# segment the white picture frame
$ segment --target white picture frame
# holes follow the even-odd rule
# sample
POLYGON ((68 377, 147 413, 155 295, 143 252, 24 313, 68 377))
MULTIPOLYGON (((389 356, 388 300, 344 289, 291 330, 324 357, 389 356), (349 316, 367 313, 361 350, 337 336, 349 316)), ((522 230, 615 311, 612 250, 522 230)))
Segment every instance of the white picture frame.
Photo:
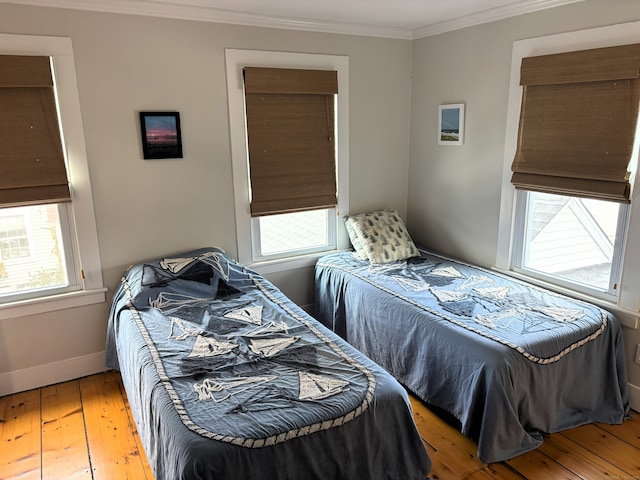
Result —
POLYGON ((439 105, 438 116, 438 145, 463 145, 464 141, 464 128, 465 104, 459 103, 457 104, 445 104, 439 105))

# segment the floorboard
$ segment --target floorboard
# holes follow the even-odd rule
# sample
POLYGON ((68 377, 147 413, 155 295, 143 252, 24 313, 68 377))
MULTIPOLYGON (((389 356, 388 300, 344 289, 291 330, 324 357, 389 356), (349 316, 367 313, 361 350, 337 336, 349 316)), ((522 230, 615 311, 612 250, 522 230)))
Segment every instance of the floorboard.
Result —
POLYGON ((92 479, 85 429, 84 418, 79 389, 77 382, 68 382, 47 387, 41 390, 41 410, 42 478, 54 478, 78 480, 92 479))
POLYGON ((0 464, 0 478, 28 480, 41 478, 41 454, 40 417, 41 413, 40 398, 40 390, 32 390, 5 397, 0 398, 0 442, 2 454, 0 464))
MULTIPOLYGON (((74 480, 155 480, 143 450, 119 374, 112 371, 0 398, 0 480, 34 480, 51 479, 74 480)), ((485 465, 478 459, 474 442, 460 434, 451 419, 410 396, 416 424, 433 463, 431 480, 563 480, 640 480, 640 414, 634 412, 634 417, 620 425, 592 424, 545 436, 541 448, 504 462, 485 465)))
POLYGON ((90 449, 91 465, 94 480, 133 479, 145 479, 146 475, 143 464, 140 458, 142 453, 138 448, 135 437, 137 436, 131 426, 127 412, 127 408, 119 386, 121 382, 119 376, 113 372, 109 374, 86 377, 80 380, 80 388, 85 418, 87 441, 90 449))

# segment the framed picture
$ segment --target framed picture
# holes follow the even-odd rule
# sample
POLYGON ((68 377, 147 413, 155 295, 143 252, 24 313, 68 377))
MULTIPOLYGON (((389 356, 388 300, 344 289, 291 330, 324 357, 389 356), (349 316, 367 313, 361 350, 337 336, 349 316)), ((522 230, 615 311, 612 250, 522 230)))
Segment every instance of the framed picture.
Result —
POLYGON ((438 127, 438 145, 462 145, 464 141, 464 114, 465 104, 446 104, 439 106, 438 127))
POLYGON ((181 135, 179 112, 140 112, 140 118, 142 142, 143 153, 144 159, 152 159, 183 158, 181 135))

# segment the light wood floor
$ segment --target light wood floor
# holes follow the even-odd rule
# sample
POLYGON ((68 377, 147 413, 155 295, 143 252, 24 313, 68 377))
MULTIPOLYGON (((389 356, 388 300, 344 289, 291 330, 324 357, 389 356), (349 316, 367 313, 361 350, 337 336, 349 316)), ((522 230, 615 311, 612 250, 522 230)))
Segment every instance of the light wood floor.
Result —
MULTIPOLYGON (((154 480, 139 441, 119 375, 115 372, 109 372, 0 398, 0 479, 30 480, 37 479, 154 480)), ((585 426, 546 436, 541 448, 505 462, 486 465, 477 460, 475 443, 464 437, 446 422, 412 396, 415 419, 433 462, 432 479, 507 479, 556 480, 560 479, 619 480, 640 479, 640 413, 620 426, 598 424, 585 426)))

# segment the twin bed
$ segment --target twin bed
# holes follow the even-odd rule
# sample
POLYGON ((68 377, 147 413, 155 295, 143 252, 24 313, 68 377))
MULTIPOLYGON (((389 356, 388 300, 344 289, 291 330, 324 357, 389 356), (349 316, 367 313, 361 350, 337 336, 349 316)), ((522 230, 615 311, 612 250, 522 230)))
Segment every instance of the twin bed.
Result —
POLYGON ((432 464, 414 423, 407 392, 393 377, 291 302, 266 279, 240 265, 218 248, 205 248, 132 266, 127 272, 113 298, 107 333, 106 366, 119 370, 147 457, 157 480, 228 479, 408 479, 425 480, 432 464))
POLYGON ((542 443, 542 432, 550 433, 592 422, 621 423, 628 414, 629 404, 621 326, 614 316, 596 306, 568 298, 497 273, 483 269, 421 249, 418 256, 388 263, 373 263, 350 252, 335 253, 320 259, 316 266, 316 302, 318 319, 384 368, 425 402, 445 410, 458 419, 462 433, 478 441, 478 458, 486 463, 502 461, 536 448, 542 443))

